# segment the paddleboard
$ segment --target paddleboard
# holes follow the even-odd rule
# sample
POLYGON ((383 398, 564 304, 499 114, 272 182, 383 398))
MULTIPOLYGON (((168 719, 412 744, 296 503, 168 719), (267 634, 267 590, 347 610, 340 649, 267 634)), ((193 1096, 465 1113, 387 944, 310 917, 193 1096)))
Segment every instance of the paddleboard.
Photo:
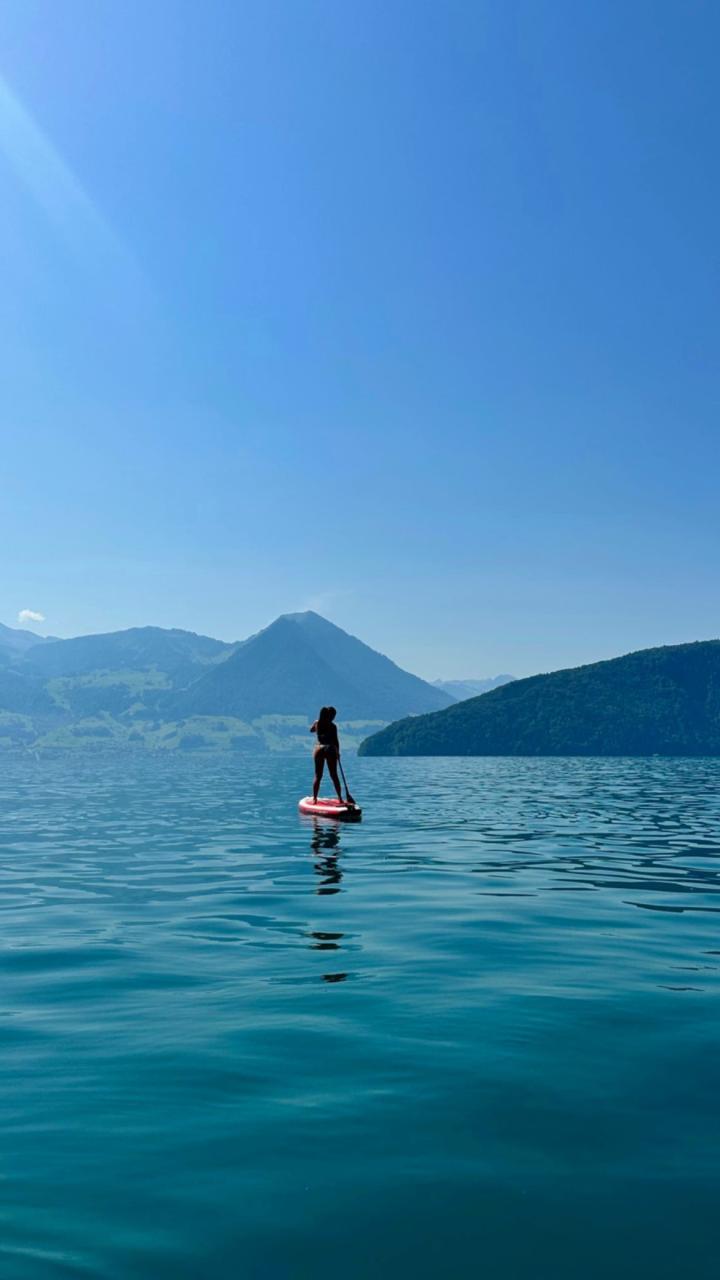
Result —
POLYGON ((312 795, 301 799, 298 805, 299 811, 305 815, 325 817, 349 821, 360 821, 363 812, 359 806, 340 801, 336 798, 325 798, 319 797, 317 801, 313 800, 312 795))

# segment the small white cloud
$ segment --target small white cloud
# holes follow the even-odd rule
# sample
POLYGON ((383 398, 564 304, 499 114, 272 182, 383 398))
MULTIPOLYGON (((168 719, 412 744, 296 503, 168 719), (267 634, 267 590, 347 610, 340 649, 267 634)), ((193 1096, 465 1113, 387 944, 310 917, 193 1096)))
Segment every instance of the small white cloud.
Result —
POLYGON ((45 621, 45 615, 37 611, 29 609, 21 609, 18 614, 18 623, 40 623, 45 621))

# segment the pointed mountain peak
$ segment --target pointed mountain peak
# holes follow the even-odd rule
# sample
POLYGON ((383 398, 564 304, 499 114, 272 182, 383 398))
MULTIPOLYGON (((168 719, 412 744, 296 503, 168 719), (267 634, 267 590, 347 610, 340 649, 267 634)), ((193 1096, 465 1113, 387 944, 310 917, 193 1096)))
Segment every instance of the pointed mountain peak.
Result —
POLYGON ((315 611, 311 610, 281 614, 277 621, 289 621, 297 624, 301 626, 320 624, 325 627, 337 630, 341 630, 337 625, 331 622, 315 611))
POLYGON ((361 718, 387 720, 399 714, 411 714, 446 707, 453 698, 396 666, 393 662, 312 610, 282 615, 239 646, 227 660, 183 691, 176 708, 177 717, 195 714, 233 714, 247 720, 267 714, 316 714, 319 705, 336 704, 345 720, 361 718))

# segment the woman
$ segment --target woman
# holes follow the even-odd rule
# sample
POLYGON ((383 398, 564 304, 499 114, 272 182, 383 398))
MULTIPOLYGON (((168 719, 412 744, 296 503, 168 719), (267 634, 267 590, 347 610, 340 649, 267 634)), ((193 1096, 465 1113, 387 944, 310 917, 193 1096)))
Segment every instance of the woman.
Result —
POLYGON ((338 762, 340 755, 338 733, 334 721, 337 713, 335 707, 322 707, 317 719, 310 728, 310 732, 316 733, 318 744, 314 750, 315 777, 313 787, 313 801, 317 800, 326 760, 329 772, 339 800, 344 803, 338 775, 338 762))

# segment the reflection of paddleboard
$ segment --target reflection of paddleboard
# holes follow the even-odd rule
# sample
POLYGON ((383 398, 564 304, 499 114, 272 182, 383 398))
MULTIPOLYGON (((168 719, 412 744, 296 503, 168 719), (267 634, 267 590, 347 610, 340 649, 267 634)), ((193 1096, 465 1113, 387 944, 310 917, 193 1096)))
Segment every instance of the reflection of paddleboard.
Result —
POLYGON ((333 798, 320 798, 316 801, 310 796, 300 800, 298 807, 300 812, 307 815, 318 816, 351 821, 360 821, 362 814, 361 807, 333 798))

